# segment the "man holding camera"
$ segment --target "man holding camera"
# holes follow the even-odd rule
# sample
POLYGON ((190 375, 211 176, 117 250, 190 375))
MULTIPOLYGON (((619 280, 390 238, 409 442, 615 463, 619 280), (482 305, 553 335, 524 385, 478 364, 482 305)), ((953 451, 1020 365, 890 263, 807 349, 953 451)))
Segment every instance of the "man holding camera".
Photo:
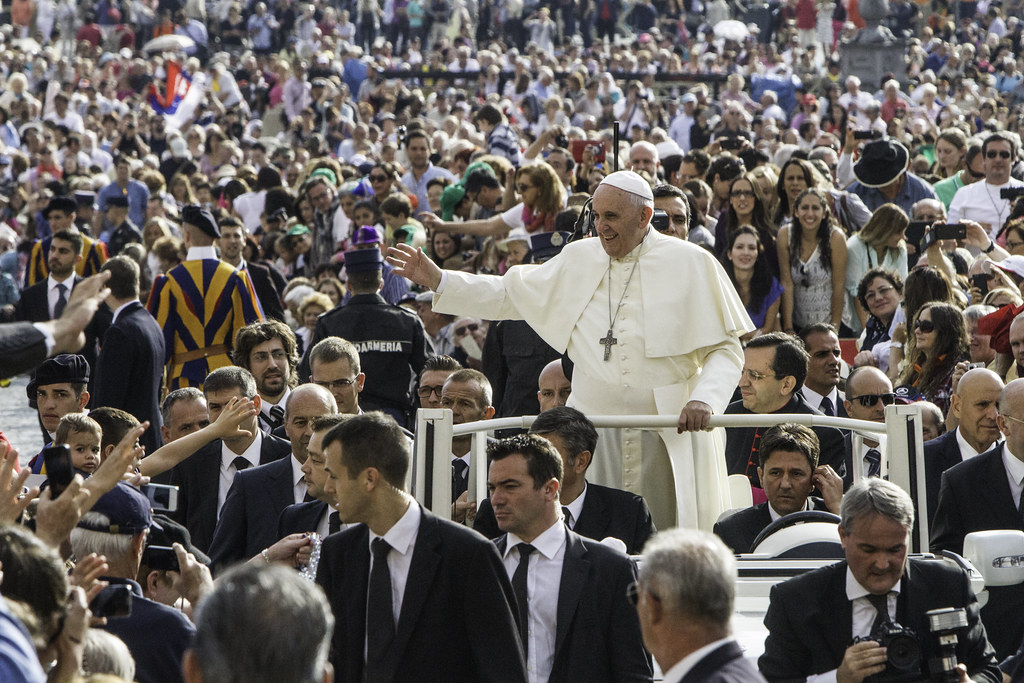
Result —
POLYGON ((1020 195, 1012 191, 1017 188, 1024 188, 1024 183, 1009 176, 1017 155, 1016 144, 1011 136, 997 132, 988 136, 982 144, 982 160, 985 177, 983 181, 964 186, 957 190, 949 206, 949 223, 956 223, 968 218, 979 223, 989 232, 989 236, 994 239, 1009 215, 1014 199, 1020 195))
POLYGON ((796 577, 773 587, 765 624, 769 632, 758 668, 768 680, 832 680, 841 683, 863 681, 866 677, 893 670, 890 661, 899 649, 881 644, 892 640, 888 635, 903 629, 911 630, 920 650, 919 662, 913 667, 925 681, 941 661, 938 637, 930 627, 927 611, 945 608, 964 609, 968 626, 957 630, 956 658, 959 681, 1001 681, 1001 673, 979 617, 979 608, 965 572, 941 560, 907 559, 907 546, 914 521, 914 506, 909 496, 898 486, 880 478, 864 478, 843 496, 839 532, 847 560, 796 577))

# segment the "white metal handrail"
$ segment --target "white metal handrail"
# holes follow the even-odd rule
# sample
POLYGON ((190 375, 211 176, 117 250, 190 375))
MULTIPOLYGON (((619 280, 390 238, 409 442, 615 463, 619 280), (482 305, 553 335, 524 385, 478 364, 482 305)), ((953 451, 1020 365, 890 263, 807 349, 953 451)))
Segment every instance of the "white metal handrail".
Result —
MULTIPOLYGON (((773 414, 715 415, 710 418, 710 428, 751 427, 770 426, 788 422, 820 427, 832 427, 852 431, 856 447, 864 436, 885 435, 881 472, 910 493, 916 504, 919 522, 912 544, 914 550, 923 551, 928 549, 928 531, 920 407, 911 404, 887 406, 884 424, 845 418, 803 414, 773 414)), ((454 425, 451 411, 442 409, 421 409, 417 413, 415 450, 410 485, 413 496, 436 514, 451 517, 451 445, 453 437, 470 435, 472 439, 468 499, 479 501, 486 495, 486 436, 496 430, 528 429, 536 416, 511 417, 454 425)), ((587 416, 599 428, 674 429, 677 423, 675 416, 667 415, 587 416)), ((860 479, 860 469, 854 466, 853 479, 860 479)))

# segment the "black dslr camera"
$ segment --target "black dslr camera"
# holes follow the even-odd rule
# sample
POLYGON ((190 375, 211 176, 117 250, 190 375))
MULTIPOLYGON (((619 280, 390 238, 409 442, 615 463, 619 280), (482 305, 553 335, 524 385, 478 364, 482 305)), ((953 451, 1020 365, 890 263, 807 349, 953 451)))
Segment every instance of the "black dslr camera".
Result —
POLYGON ((915 632, 894 622, 888 622, 877 628, 870 636, 854 638, 852 644, 867 641, 876 642, 887 649, 886 670, 864 679, 873 683, 898 683, 925 680, 922 669, 921 648, 915 632))
POLYGON ((660 232, 667 232, 671 227, 669 215, 663 210, 655 209, 652 215, 650 224, 656 230, 660 232))
POLYGON ((1008 187, 1000 190, 1000 198, 1014 201, 1024 195, 1024 187, 1008 187))

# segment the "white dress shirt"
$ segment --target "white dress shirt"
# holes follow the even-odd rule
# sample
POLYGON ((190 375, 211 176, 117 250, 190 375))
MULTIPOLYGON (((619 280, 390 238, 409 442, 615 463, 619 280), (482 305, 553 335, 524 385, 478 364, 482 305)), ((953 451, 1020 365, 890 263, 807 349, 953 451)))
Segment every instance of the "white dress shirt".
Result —
POLYGON ((238 453, 231 451, 225 443, 221 441, 221 458, 217 507, 217 516, 218 520, 227 494, 233 482, 237 470, 232 461, 239 456, 243 457, 250 462, 252 466, 258 466, 260 462, 262 439, 262 432, 257 428, 254 440, 244 452, 238 453))
POLYGON ((584 489, 576 499, 563 507, 568 509, 569 516, 565 520, 566 525, 573 530, 582 512, 587 491, 588 485, 585 481, 584 489))
MULTIPOLYGON (((956 436, 955 436, 961 455, 961 461, 965 461, 979 454, 966 440, 958 427, 956 430, 956 436)), ((1001 440, 997 440, 993 445, 994 446, 998 444, 1001 440)))
MULTIPOLYGON (((869 635, 877 613, 875 608, 868 599, 869 591, 863 588, 855 578, 851 570, 847 567, 846 580, 846 592, 852 608, 852 622, 851 637, 864 637, 869 635)), ((889 618, 895 620, 897 599, 901 588, 901 580, 896 583, 887 596, 887 603, 889 618)), ((836 683, 836 669, 822 674, 807 676, 807 683, 836 683)))
MULTIPOLYGON (((804 384, 800 390, 804 398, 809 405, 818 410, 822 410, 820 406, 824 396, 815 391, 804 384)), ((834 416, 839 416, 839 406, 845 398, 839 393, 837 388, 833 387, 832 391, 827 396, 832 403, 834 416)))
MULTIPOLYGON (((555 639, 557 631, 557 608, 567 535, 563 521, 559 519, 530 543, 535 549, 528 560, 527 591, 528 601, 527 660, 527 671, 530 683, 544 683, 549 679, 553 666, 555 639)), ((518 544, 524 542, 517 535, 508 532, 503 562, 511 580, 520 562, 518 544)))
POLYGON ((66 286, 65 296, 66 300, 70 299, 71 294, 74 284, 74 272, 62 281, 55 280, 52 274, 48 275, 47 280, 47 294, 49 318, 52 320, 56 318, 55 311, 55 307, 59 298, 58 284, 66 286))
MULTIPOLYGON (((421 518, 421 511, 417 502, 411 500, 406 512, 393 527, 382 536, 391 547, 388 556, 388 566, 391 578, 394 620, 397 627, 412 558, 421 518)), ((381 536, 369 531, 369 541, 371 545, 370 574, 373 570, 372 542, 381 536)))
POLYGON ((302 465, 293 454, 290 457, 293 486, 293 496, 295 504, 302 503, 305 499, 307 491, 307 484, 305 480, 304 474, 301 469, 302 465))

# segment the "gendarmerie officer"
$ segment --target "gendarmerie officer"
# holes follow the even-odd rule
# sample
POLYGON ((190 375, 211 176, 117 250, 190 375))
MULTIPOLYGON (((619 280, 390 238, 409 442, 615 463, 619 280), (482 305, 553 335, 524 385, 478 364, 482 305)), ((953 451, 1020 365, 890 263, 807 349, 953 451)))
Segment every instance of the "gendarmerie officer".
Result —
MULTIPOLYGON (((415 397, 412 388, 429 355, 433 355, 433 349, 418 318, 406 309, 388 303, 379 293, 382 283, 382 255, 378 248, 348 250, 345 255, 345 265, 348 276, 348 286, 352 296, 347 303, 319 316, 309 348, 330 335, 348 340, 357 347, 366 381, 359 400, 363 410, 382 410, 392 415, 403 425, 408 425, 415 397)), ((309 377, 308 350, 299 369, 300 377, 309 377)))

